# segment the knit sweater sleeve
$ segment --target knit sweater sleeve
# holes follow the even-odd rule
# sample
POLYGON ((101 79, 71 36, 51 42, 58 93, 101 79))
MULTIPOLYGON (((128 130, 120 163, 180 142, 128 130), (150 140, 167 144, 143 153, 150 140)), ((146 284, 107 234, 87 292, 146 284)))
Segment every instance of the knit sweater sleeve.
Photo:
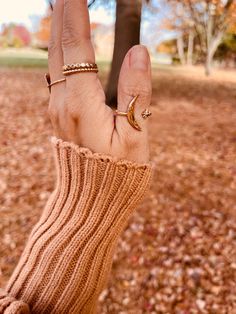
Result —
POLYGON ((112 259, 118 238, 125 227, 129 218, 137 204, 143 196, 149 184, 151 172, 150 165, 146 164, 136 164, 132 162, 94 153, 89 150, 55 138, 52 140, 57 170, 57 184, 55 189, 48 201, 46 206, 38 223, 34 226, 20 260, 11 277, 4 291, 0 290, 0 313, 8 314, 49 313, 77 313, 95 313, 97 300, 108 279, 112 263, 112 259))

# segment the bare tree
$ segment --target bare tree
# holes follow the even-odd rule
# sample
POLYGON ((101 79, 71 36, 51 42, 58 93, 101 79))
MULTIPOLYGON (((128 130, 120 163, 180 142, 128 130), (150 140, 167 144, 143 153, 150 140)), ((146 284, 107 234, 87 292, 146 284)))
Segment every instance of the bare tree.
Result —
POLYGON ((194 32, 192 28, 189 29, 188 39, 188 43, 187 58, 187 64, 189 65, 193 65, 193 57, 194 41, 194 32))
POLYGON ((175 18, 171 20, 178 31, 187 31, 190 37, 190 32, 192 32, 191 39, 189 37, 189 45, 188 59, 190 59, 191 52, 193 43, 192 42, 194 35, 197 37, 200 44, 200 49, 205 61, 205 71, 207 76, 211 73, 212 61, 215 53, 222 40, 223 37, 233 19, 233 12, 236 6, 235 0, 194 0, 168 0, 173 14, 174 12, 175 18), (190 27, 186 27, 188 24, 190 27))
POLYGON ((53 0, 47 0, 47 2, 51 10, 52 12, 53 10, 53 0))
POLYGON ((177 38, 177 49, 180 61, 182 65, 185 65, 186 63, 184 49, 184 42, 183 35, 184 34, 180 33, 177 38))

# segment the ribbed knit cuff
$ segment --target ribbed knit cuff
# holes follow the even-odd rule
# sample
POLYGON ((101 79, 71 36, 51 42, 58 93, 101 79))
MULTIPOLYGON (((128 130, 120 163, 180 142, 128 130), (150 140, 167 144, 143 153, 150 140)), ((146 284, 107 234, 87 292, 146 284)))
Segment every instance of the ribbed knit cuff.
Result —
POLYGON ((93 153, 89 150, 54 138, 52 140, 55 155, 57 170, 57 185, 48 202, 39 221, 33 229, 23 254, 7 286, 6 290, 10 296, 27 303, 33 313, 87 313, 94 313, 98 296, 107 282, 117 241, 129 218, 137 204, 143 196, 149 184, 151 172, 149 164, 142 165, 101 154, 93 153))

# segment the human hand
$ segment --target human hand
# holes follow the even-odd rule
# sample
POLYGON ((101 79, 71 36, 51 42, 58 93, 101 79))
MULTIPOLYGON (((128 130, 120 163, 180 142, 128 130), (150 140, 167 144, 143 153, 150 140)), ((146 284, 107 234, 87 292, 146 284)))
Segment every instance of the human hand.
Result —
MULTIPOLYGON (((73 142, 80 146, 89 148, 93 152, 106 154, 141 163, 149 161, 149 153, 147 121, 142 118, 142 112, 149 107, 151 99, 151 69, 150 58, 147 49, 142 45, 132 47, 124 59, 120 74, 118 88, 118 110, 127 112, 128 105, 134 96, 138 95, 135 105, 135 119, 142 129, 141 131, 134 129, 129 123, 126 117, 120 116, 115 116, 113 110, 105 104, 105 95, 103 89, 96 73, 75 73, 66 77, 66 81, 52 86, 49 107, 49 113, 56 136, 66 141, 73 142)), ((86 0, 57 0, 53 12, 51 37, 49 47, 49 70, 52 82, 62 78, 62 68, 64 64, 79 63, 86 62, 95 63, 95 56, 90 35, 90 29, 89 14, 86 0)))

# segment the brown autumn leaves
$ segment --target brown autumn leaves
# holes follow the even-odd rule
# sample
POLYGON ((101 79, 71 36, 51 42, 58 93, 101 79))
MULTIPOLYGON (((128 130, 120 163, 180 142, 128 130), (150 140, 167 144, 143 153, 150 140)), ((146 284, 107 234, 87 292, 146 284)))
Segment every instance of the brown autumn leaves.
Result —
MULTIPOLYGON (((172 71, 154 71, 153 117, 151 123, 151 147, 154 172, 153 182, 150 193, 135 214, 121 239, 115 257, 110 284, 100 297, 100 313, 166 313, 188 314, 193 313, 235 313, 236 305, 236 149, 236 114, 235 99, 236 81, 231 74, 222 72, 207 80, 196 69, 190 73, 176 70, 172 71)), ((1 70, 0 83, 1 88, 0 139, 0 280, 1 286, 6 282, 16 264, 30 230, 37 220, 54 184, 54 171, 48 136, 52 133, 47 114, 48 94, 43 81, 43 70, 1 70)))

